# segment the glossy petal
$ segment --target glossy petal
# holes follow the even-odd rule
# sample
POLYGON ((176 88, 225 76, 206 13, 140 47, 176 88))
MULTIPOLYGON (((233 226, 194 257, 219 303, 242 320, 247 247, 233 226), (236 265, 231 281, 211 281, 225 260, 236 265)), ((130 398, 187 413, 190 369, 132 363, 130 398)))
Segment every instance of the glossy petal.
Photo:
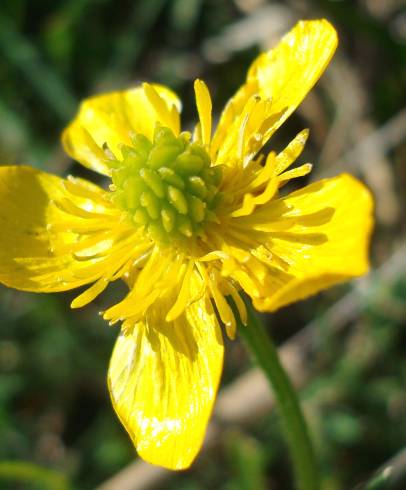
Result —
MULTIPOLYGON (((74 223, 80 224, 83 219, 72 216, 58 209, 53 202, 66 200, 65 180, 30 167, 20 166, 2 166, 0 170, 0 223, 2 231, 0 235, 0 281, 10 287, 24 290, 40 292, 62 291, 88 283, 91 279, 83 272, 88 264, 84 261, 75 260, 72 254, 66 251, 66 244, 75 242, 78 235, 67 230, 74 223), (57 224, 58 230, 52 231, 52 224, 57 224), (58 253, 60 246, 63 252, 58 253)), ((86 205, 87 209, 107 209, 101 204, 103 191, 94 185, 80 181, 80 191, 88 197, 71 197, 77 206, 86 205)), ((83 213, 91 213, 82 209, 83 213)))
MULTIPOLYGON (((260 55, 254 62, 249 69, 246 83, 241 87, 227 105, 222 115, 216 132, 213 138, 212 155, 217 157, 220 163, 234 162, 238 152, 241 137, 240 129, 246 122, 245 108, 255 103, 258 120, 251 129, 252 136, 263 133, 259 146, 263 146, 276 129, 289 117, 317 81, 327 66, 337 46, 337 35, 335 30, 327 20, 316 20, 314 21, 300 21, 280 42, 274 49, 260 55), (269 100, 269 106, 258 106, 263 102, 258 100, 258 96, 264 101, 269 100), (260 118, 265 125, 261 125, 260 118)), ((250 107, 251 114, 254 109, 250 107)))
POLYGON ((74 159, 86 166, 102 174, 109 175, 109 169, 105 162, 106 156, 102 146, 106 145, 116 158, 121 158, 120 145, 125 144, 131 144, 131 133, 139 132, 152 139, 155 123, 160 122, 177 132, 179 128, 179 120, 180 102, 173 92, 163 86, 143 84, 144 86, 121 92, 114 92, 90 98, 83 102, 75 119, 65 130, 62 136, 62 141, 66 152, 74 159))
POLYGON ((187 309, 185 314, 171 322, 165 322, 166 306, 159 302, 148 316, 146 322, 136 324, 132 334, 119 336, 110 363, 108 379, 113 405, 121 421, 130 435, 140 456, 147 461, 172 469, 183 469, 190 465, 201 446, 217 390, 223 364, 223 344, 219 327, 211 306, 207 298, 196 302, 187 309))
POLYGON ((271 253, 271 269, 263 294, 259 297, 253 298, 255 307, 260 310, 273 311, 288 304, 305 298, 323 289, 343 281, 366 273, 368 269, 368 247, 372 224, 372 197, 363 184, 346 174, 317 182, 257 210, 253 215, 246 219, 246 226, 251 226, 251 233, 258 232, 264 244, 271 253))
POLYGON ((318 20, 314 21, 300 21, 289 33, 285 35, 277 46, 272 50, 259 56, 250 67, 247 78, 248 82, 257 81, 260 95, 272 99, 273 111, 277 112, 287 109, 283 116, 278 122, 274 129, 280 126, 289 115, 295 110, 323 73, 335 51, 337 44, 337 35, 333 26, 327 20, 318 20))

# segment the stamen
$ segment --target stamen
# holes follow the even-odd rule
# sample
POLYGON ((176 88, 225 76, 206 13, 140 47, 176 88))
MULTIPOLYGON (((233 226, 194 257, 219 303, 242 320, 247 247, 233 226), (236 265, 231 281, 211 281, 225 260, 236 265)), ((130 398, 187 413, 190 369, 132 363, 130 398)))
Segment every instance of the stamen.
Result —
POLYGON ((179 317, 184 310, 188 304, 188 300, 190 297, 190 277, 193 271, 194 263, 192 260, 190 260, 187 267, 181 282, 181 287, 176 301, 166 316, 166 321, 172 321, 179 317))
POLYGON ((88 304, 96 298, 100 294, 105 290, 109 283, 108 279, 103 277, 96 282, 73 300, 71 303, 71 308, 79 308, 84 306, 88 304))
POLYGON ((143 85, 144 92, 152 106, 153 106, 160 120, 163 124, 169 128, 176 134, 179 132, 179 113, 175 110, 169 109, 165 101, 159 94, 151 84, 145 83, 143 85))
POLYGON ((290 179, 304 176, 310 173, 312 169, 312 164, 308 163, 307 163, 283 173, 278 176, 279 184, 280 186, 286 183, 290 179))
POLYGON ((211 137, 211 126, 212 122, 211 118, 212 106, 210 94, 208 89, 206 85, 203 81, 199 79, 195 81, 194 86, 196 101, 197 108, 199 116, 202 137, 202 141, 203 145, 209 145, 211 137))
POLYGON ((277 155, 276 160, 276 166, 275 171, 277 175, 278 175, 288 168, 297 158, 302 152, 308 137, 309 133, 309 129, 304 129, 288 144, 284 150, 277 155))

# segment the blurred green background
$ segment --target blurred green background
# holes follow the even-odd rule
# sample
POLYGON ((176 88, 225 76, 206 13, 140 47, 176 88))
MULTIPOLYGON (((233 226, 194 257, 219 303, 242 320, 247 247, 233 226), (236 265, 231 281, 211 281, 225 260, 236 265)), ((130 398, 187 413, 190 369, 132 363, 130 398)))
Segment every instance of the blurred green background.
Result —
MULTIPOLYGON (((249 0, 0 0, 0 161, 5 164, 28 164, 62 175, 69 173, 97 178, 63 155, 58 135, 74 114, 81 99, 95 93, 132 86, 145 80, 167 84, 179 93, 183 101, 183 122, 186 129, 196 117, 193 95, 193 79, 204 78, 212 92, 216 118, 227 99, 244 79, 246 69, 257 53, 270 47, 300 18, 327 17, 339 30, 340 48, 324 77, 298 110, 271 141, 277 151, 302 128, 309 127, 312 133, 301 162, 315 162, 314 173, 300 183, 348 170, 364 180, 375 194, 377 223, 372 249, 373 274, 357 283, 336 288, 265 318, 276 342, 295 346, 291 361, 304 356, 300 371, 304 406, 315 439, 323 476, 323 490, 405 488, 406 404, 406 250, 405 239, 406 133, 406 12, 404 0, 281 1, 249 0), (397 455, 394 472, 378 472, 384 463, 397 455)), ((227 407, 216 412, 216 434, 190 470, 180 473, 161 472, 134 462, 134 449, 111 409, 105 382, 106 370, 118 328, 106 326, 97 313, 121 294, 118 286, 82 310, 71 311, 68 305, 75 294, 33 295, 0 288, 0 489, 94 490, 130 465, 128 480, 111 479, 103 490, 141 490, 151 488, 186 490, 216 489, 227 490, 292 489, 288 457, 270 404, 261 408, 261 395, 251 402, 244 392, 233 392, 232 407, 246 407, 250 416, 232 419, 227 407)), ((223 386, 231 390, 252 365, 239 341, 228 343, 223 386)))

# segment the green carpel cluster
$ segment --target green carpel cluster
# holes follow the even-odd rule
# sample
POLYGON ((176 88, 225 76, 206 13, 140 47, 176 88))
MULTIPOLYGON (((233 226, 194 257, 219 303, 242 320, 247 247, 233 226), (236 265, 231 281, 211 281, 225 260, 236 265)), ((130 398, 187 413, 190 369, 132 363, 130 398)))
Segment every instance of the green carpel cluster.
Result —
POLYGON ((157 125, 152 142, 142 134, 137 134, 132 137, 133 146, 122 145, 123 160, 110 160, 109 164, 112 169, 112 198, 116 205, 125 210, 135 225, 145 227, 153 239, 165 242, 182 237, 190 238, 202 234, 206 222, 216 220, 215 210, 221 198, 221 193, 217 190, 223 176, 220 166, 210 166, 210 158, 203 146, 196 142, 191 142, 191 134, 185 131, 177 137, 169 128, 157 125))

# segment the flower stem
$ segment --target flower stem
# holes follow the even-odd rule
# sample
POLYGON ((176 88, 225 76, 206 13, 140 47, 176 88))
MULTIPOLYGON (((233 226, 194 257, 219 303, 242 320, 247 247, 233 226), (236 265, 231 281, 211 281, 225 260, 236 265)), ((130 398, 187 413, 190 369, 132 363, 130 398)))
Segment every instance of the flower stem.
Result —
POLYGON ((296 479, 297 490, 318 490, 320 486, 318 471, 314 451, 304 416, 302 412, 297 394, 287 374, 281 364, 276 349, 267 333, 253 311, 251 306, 246 302, 248 313, 248 325, 239 325, 239 333, 247 345, 253 356, 265 374, 273 389, 285 436, 290 452, 296 479))

